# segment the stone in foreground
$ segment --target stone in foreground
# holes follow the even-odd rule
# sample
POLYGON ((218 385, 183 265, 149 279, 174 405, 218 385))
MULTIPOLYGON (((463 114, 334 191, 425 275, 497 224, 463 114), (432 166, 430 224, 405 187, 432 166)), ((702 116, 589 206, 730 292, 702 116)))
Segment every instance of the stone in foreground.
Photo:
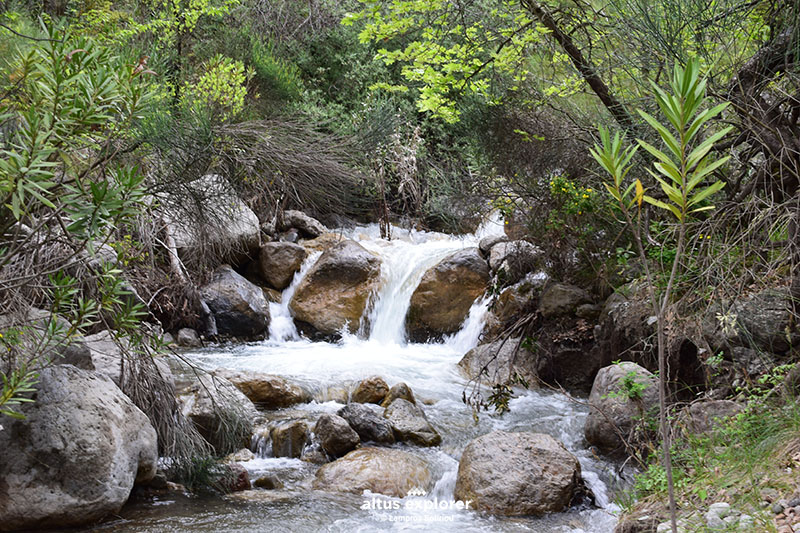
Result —
POLYGON ((579 462, 561 443, 548 435, 529 432, 512 433, 501 431, 496 431, 477 438, 467 445, 460 461, 454 495, 457 500, 472 500, 471 508, 493 514, 507 516, 532 515, 564 511, 570 504, 573 497, 581 487, 581 471, 579 462))
POLYGON ((128 498, 135 482, 145 483, 154 477, 158 460, 156 434, 147 417, 108 379, 70 365, 57 365, 41 371, 35 402, 22 405, 19 410, 27 417, 23 421, 4 417, 0 440, 0 530, 79 526, 94 522, 119 511, 128 498))
POLYGON ((314 489, 332 492, 347 492, 361 494, 364 490, 400 498, 405 497, 412 488, 430 489, 432 477, 427 463, 422 459, 409 453, 395 449, 366 447, 351 452, 339 459, 320 468, 313 483, 314 489))

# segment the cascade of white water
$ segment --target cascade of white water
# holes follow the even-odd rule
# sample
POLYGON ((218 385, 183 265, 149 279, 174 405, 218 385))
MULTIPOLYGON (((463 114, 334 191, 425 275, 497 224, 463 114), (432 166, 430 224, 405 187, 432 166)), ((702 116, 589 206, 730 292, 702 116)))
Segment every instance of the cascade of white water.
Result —
MULTIPOLYGON (((503 226, 496 216, 488 220, 473 234, 459 237, 438 233, 393 228, 394 239, 390 241, 378 239, 372 226, 354 231, 352 237, 358 239, 362 245, 382 257, 382 284, 367 318, 371 326, 369 340, 385 344, 403 344, 405 340, 405 319, 412 295, 426 271, 450 254, 464 248, 476 246, 481 238, 503 232, 503 226)), ((483 310, 473 309, 463 326, 470 331, 448 341, 460 346, 474 344, 480 331, 485 311, 485 305, 483 310)))
POLYGON ((445 343, 455 351, 459 353, 465 353, 475 347, 478 343, 481 334, 483 330, 486 316, 490 301, 490 297, 484 297, 476 301, 472 306, 467 317, 458 332, 445 338, 445 343))
POLYGON ((289 303, 297 288, 302 280, 321 254, 321 252, 315 252, 307 256, 299 271, 295 273, 292 283, 282 292, 280 303, 270 302, 269 307, 270 314, 269 341, 283 342, 297 339, 299 336, 289 309, 289 303))

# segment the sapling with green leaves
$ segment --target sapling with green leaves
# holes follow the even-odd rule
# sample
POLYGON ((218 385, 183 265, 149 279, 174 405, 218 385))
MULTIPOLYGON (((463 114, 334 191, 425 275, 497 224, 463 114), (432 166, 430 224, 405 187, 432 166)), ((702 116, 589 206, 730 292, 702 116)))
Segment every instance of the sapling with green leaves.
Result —
POLYGON ((644 268, 650 299, 657 322, 657 341, 659 376, 659 423, 662 440, 663 461, 666 474, 672 531, 677 532, 675 503, 670 451, 671 441, 666 409, 666 314, 672 299, 675 282, 684 251, 688 220, 692 215, 715 208, 706 201, 725 186, 725 182, 715 179, 715 174, 730 157, 715 158, 710 154, 714 145, 732 129, 727 127, 706 136, 708 122, 727 108, 727 102, 705 110, 707 81, 700 76, 700 61, 692 57, 684 67, 675 65, 668 93, 653 83, 654 97, 662 114, 669 123, 664 125, 651 115, 641 110, 639 114, 658 134, 665 147, 660 148, 638 138, 637 145, 626 146, 618 132, 612 137, 608 129, 600 128, 600 143, 590 150, 592 156, 612 178, 605 185, 632 234, 644 268), (658 295, 652 272, 648 264, 641 233, 641 214, 643 202, 665 211, 675 218, 677 237, 676 251, 663 294, 658 295), (665 196, 661 200, 648 195, 640 179, 626 183, 626 178, 633 167, 634 156, 641 147, 655 159, 651 168, 645 169, 656 180, 665 196))

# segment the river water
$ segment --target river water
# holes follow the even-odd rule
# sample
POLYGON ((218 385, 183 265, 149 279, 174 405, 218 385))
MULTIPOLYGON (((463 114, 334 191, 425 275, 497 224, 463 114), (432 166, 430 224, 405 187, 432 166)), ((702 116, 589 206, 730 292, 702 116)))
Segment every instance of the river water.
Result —
POLYGON ((547 390, 517 390, 508 413, 481 412, 476 419, 472 409, 461 401, 463 393, 470 394, 473 385, 458 372, 456 364, 466 352, 477 344, 486 311, 486 301, 475 302, 460 332, 438 344, 416 344, 404 342, 404 319, 412 294, 425 271, 447 255, 461 248, 475 246, 481 237, 502 231, 502 225, 487 222, 476 234, 460 237, 394 228, 392 241, 380 239, 377 226, 361 227, 343 232, 383 258, 382 285, 369 311, 371 328, 356 335, 344 335, 339 343, 312 342, 301 338, 293 326, 287 304, 300 280, 319 255, 311 255, 284 294, 283 304, 271 304, 272 321, 269 340, 257 343, 211 347, 185 354, 206 369, 224 368, 265 372, 286 377, 314 392, 315 401, 268 414, 272 420, 304 418, 312 425, 321 413, 335 413, 342 405, 339 391, 368 376, 381 375, 390 386, 401 381, 409 385, 444 441, 436 448, 399 447, 425 458, 431 466, 436 487, 425 496, 397 499, 376 497, 400 509, 385 511, 363 508, 375 495, 331 494, 310 489, 317 466, 295 459, 273 458, 268 444, 254 440, 258 458, 242 463, 254 477, 273 472, 285 487, 279 490, 256 489, 220 498, 195 498, 173 495, 125 509, 122 518, 96 529, 102 531, 168 532, 249 532, 272 531, 303 532, 327 531, 358 532, 409 530, 475 532, 511 531, 611 533, 616 522, 611 486, 616 486, 615 465, 593 455, 582 438, 587 409, 583 400, 547 390), (452 500, 460 454, 471 439, 494 430, 546 432, 561 441, 581 462, 583 479, 595 495, 595 504, 541 517, 495 518, 472 511, 431 509, 435 501, 452 500))

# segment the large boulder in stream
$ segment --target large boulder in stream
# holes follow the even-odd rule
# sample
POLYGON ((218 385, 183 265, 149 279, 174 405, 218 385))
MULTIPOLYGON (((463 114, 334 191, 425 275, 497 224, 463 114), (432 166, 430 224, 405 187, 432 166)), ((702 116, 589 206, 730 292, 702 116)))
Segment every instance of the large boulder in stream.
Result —
POLYGON ((345 240, 324 252, 299 285, 289 305, 292 313, 301 329, 325 336, 335 336, 346 326, 351 333, 358 331, 371 294, 377 289, 380 281, 381 260, 353 240, 345 240))
POLYGON ((432 477, 427 464, 423 459, 404 451, 388 448, 365 447, 351 452, 339 459, 320 468, 313 483, 314 489, 332 492, 347 492, 360 494, 365 490, 394 497, 404 498, 412 488, 430 489, 432 477))
POLYGON ((311 401, 311 394, 301 387, 279 376, 258 372, 249 372, 221 369, 217 369, 215 374, 228 380, 242 392, 249 400, 265 409, 278 409, 311 401))
POLYGON ((223 265, 214 271, 210 282, 201 288, 201 294, 208 305, 214 316, 219 334, 229 336, 247 339, 262 336, 267 330, 270 322, 269 305, 261 289, 236 272, 228 265, 223 265))
POLYGON ((449 255, 425 273, 412 296, 406 320, 406 326, 409 339, 415 342, 424 342, 432 338, 440 338, 445 335, 457 332, 467 317, 475 300, 485 292, 489 279, 489 268, 487 263, 481 256, 477 248, 466 248, 449 255))
POLYGON ((622 362, 602 368, 595 378, 589 398, 590 411, 585 423, 584 432, 586 440, 604 452, 617 452, 622 450, 628 441, 634 442, 633 433, 638 423, 644 423, 646 418, 655 414, 658 404, 658 387, 657 378, 646 369, 633 362, 622 362))
POLYGON ((4 417, 0 440, 0 530, 79 526, 92 523, 119 511, 128 498, 135 482, 147 482, 155 476, 158 457, 156 433, 147 417, 109 380, 92 372, 69 365, 56 365, 41 371, 33 402, 22 404, 19 409, 27 418, 20 420, 4 417))
POLYGON ((498 515, 512 516, 539 514, 564 511, 581 487, 581 469, 577 458, 565 449, 561 443, 548 435, 529 432, 512 433, 501 431, 496 431, 477 438, 469 443, 463 452, 459 465, 454 495, 457 500, 471 501, 470 508, 498 515))
POLYGON ((274 289, 281 291, 287 288, 291 283, 295 273, 299 271, 308 254, 305 248, 297 244, 285 242, 271 242, 262 245, 259 257, 260 276, 274 289))

